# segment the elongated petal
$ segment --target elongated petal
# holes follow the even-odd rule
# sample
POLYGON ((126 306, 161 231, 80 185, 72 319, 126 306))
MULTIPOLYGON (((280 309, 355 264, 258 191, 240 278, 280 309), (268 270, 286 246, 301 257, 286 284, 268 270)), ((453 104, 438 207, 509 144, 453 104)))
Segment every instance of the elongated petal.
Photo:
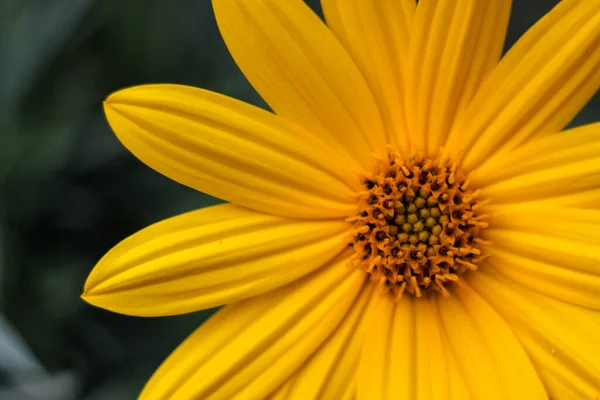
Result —
POLYGON ((536 134, 558 132, 574 117, 600 86, 600 2, 583 0, 564 0, 527 32, 509 51, 478 91, 460 122, 456 124, 452 131, 449 145, 455 156, 464 151, 463 167, 472 169, 488 161, 492 162, 536 134))
POLYGON ((447 1, 425 0, 418 3, 411 39, 406 97, 408 124, 414 150, 424 151, 431 156, 435 156, 443 145, 456 117, 464 112, 479 85, 499 60, 505 37, 511 5, 511 0, 479 0, 447 1))
POLYGON ((449 398, 452 400, 464 400, 473 399, 461 371, 456 357, 452 351, 452 345, 446 335, 444 334, 442 338, 442 344, 444 351, 448 374, 449 388, 449 398))
POLYGON ((493 221, 490 230, 497 229, 517 230, 527 232, 547 235, 551 237, 574 240, 589 244, 600 244, 600 231, 596 228, 600 223, 600 210, 566 207, 555 207, 550 204, 542 205, 534 203, 523 203, 516 205, 499 205, 489 208, 493 213, 493 221))
POLYGON ((487 261, 498 271, 514 280, 539 292, 564 301, 600 310, 600 269, 596 254, 600 252, 600 211, 560 207, 523 206, 517 207, 496 208, 496 215, 486 236, 495 243, 487 250, 491 257, 487 261))
POLYGON ((383 154, 385 150, 385 134, 376 103, 364 79, 347 52, 326 26, 308 7, 302 0, 257 0, 249 1, 227 0, 213 0, 214 9, 220 31, 235 61, 253 86, 276 113, 304 127, 322 138, 351 165, 359 169, 358 162, 365 166, 375 164, 371 153, 383 154))
POLYGON ((563 202, 562 196, 566 194, 583 193, 600 188, 600 156, 583 160, 579 160, 561 165, 557 165, 533 172, 525 172, 520 175, 484 187, 483 192, 486 197, 491 197, 497 203, 514 203, 526 201, 532 201, 556 198, 558 204, 563 202))
POLYGON ((370 310, 376 301, 373 297, 373 285, 367 285, 355 302, 344 319, 331 335, 298 372, 294 376, 290 385, 286 385, 282 388, 278 398, 282 400, 331 399, 341 399, 355 393, 355 377, 366 330, 369 324, 371 315, 370 310))
POLYGON ((404 75, 408 66, 406 60, 408 53, 410 32, 416 7, 416 0, 321 0, 322 8, 328 25, 352 57, 368 84, 379 106, 386 130, 388 143, 395 145, 404 152, 409 151, 409 140, 404 113, 406 106, 404 97, 405 83, 404 75))
POLYGON ((598 267, 600 260, 600 253, 597 245, 570 239, 566 239, 548 234, 534 233, 515 230, 496 229, 492 229, 485 235, 500 248, 518 254, 531 258, 538 261, 562 266, 566 268, 571 268, 577 271, 592 274, 598 273, 598 267))
POLYGON ((427 301, 417 301, 413 298, 414 304, 415 326, 414 330, 415 334, 415 351, 414 356, 415 364, 415 387, 416 399, 429 399, 433 400, 449 398, 449 386, 448 377, 445 373, 447 370, 442 340, 443 336, 442 328, 440 318, 436 311, 435 298, 427 301), (436 377, 434 382, 432 382, 432 377, 436 377))
POLYGON ((470 179, 473 184, 483 188, 502 181, 531 173, 549 170, 555 167, 562 167, 566 169, 571 165, 581 161, 593 159, 600 154, 600 123, 594 123, 552 134, 546 135, 536 138, 506 154, 505 156, 496 158, 477 169, 470 174, 470 179))
POLYGON ((365 342, 357 375, 357 400, 402 399, 446 399, 450 396, 444 350, 442 342, 441 322, 435 308, 435 299, 421 299, 417 301, 412 297, 405 295, 397 305, 391 296, 385 296, 373 318, 365 342))
POLYGON ((343 259, 327 268, 273 292, 241 302, 226 306, 178 347, 156 372, 141 394, 140 399, 244 399, 265 398, 301 366, 338 325, 361 290, 364 280, 364 272, 348 270, 343 259))
POLYGON ((469 287, 466 286, 455 291, 451 297, 440 299, 437 303, 439 312, 450 347, 473 399, 502 399, 521 398, 546 400, 547 396, 545 389, 527 355, 507 324, 502 319, 488 304, 469 287))
POLYGON ((524 256, 506 251, 499 248, 495 248, 490 251, 492 258, 489 263, 500 272, 514 280, 539 292, 571 303, 600 310, 600 270, 595 274, 578 271, 559 264, 538 261, 530 256, 524 256))
POLYGON ((357 375, 358 390, 356 399, 386 399, 395 397, 400 398, 413 398, 410 394, 415 392, 411 380, 415 378, 412 373, 414 360, 410 350, 414 341, 414 308, 410 299, 405 298, 396 306, 391 297, 383 299, 375 313, 367 334, 357 375), (398 314, 397 320, 403 320, 403 324, 395 324, 396 314, 398 314), (392 367, 392 359, 394 366, 399 369, 394 371, 392 367))
POLYGON ((268 397, 269 400, 286 400, 294 381, 292 377, 281 386, 268 397))
POLYGON ((586 399, 594 399, 600 392, 600 343, 597 338, 600 327, 600 312, 582 307, 576 306, 544 296, 509 279, 487 265, 482 265, 479 271, 469 275, 468 281, 481 297, 488 301, 507 322, 529 355, 545 385, 550 398, 557 399, 569 398, 586 399))
POLYGON ((109 123, 119 138, 128 149, 145 163, 167 176, 188 186, 239 205, 274 214, 296 217, 325 218, 348 216, 354 213, 355 206, 349 198, 350 185, 357 181, 346 165, 319 140, 285 120, 265 111, 222 95, 191 87, 172 85, 146 85, 123 90, 113 94, 105 101, 105 110, 109 123))
POLYGON ((493 199, 493 203, 521 203, 527 201, 538 201, 553 204, 586 206, 586 202, 577 196, 600 188, 600 124, 592 124, 535 140, 506 156, 501 164, 496 164, 491 168, 483 168, 474 172, 471 178, 474 184, 481 187, 484 195, 493 199))
POLYGON ((269 215, 227 204, 207 208, 173 217, 146 228, 126 239, 105 255, 91 273, 85 285, 84 299, 93 304, 119 313, 146 316, 179 314, 213 307, 257 295, 287 283, 323 265, 343 249, 347 226, 344 221, 314 221, 292 220, 269 215))

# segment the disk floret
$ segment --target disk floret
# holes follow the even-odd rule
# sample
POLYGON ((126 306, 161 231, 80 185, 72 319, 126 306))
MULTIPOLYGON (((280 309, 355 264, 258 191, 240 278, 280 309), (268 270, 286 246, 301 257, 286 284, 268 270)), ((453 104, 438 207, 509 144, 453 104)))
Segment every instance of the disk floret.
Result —
POLYGON ((349 245, 357 252, 351 259, 351 265, 366 270, 383 291, 391 291, 398 301, 405 291, 418 297, 433 289, 447 296, 449 282, 460 284, 461 275, 466 271, 477 269, 477 263, 484 258, 481 247, 490 243, 480 238, 481 230, 487 227, 486 216, 480 213, 480 207, 484 202, 479 200, 480 190, 469 190, 469 179, 458 170, 455 163, 443 159, 429 160, 419 155, 403 161, 397 154, 389 154, 387 159, 381 162, 378 173, 363 179, 365 190, 358 194, 360 209, 359 215, 347 219, 354 224, 349 245))

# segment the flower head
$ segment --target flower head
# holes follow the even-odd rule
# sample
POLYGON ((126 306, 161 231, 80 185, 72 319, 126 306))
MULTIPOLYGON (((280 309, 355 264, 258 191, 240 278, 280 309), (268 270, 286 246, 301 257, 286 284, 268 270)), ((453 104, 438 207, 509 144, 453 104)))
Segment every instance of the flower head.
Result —
POLYGON ((178 314, 228 304, 187 339, 156 372, 140 396, 146 399, 262 399, 528 398, 594 398, 600 394, 600 268, 600 123, 560 132, 600 87, 600 1, 564 0, 536 24, 500 60, 511 4, 509 0, 398 0, 394 1, 322 0, 327 26, 300 0, 212 0, 221 33, 239 67, 274 112, 268 112, 215 93, 178 85, 146 85, 111 94, 104 104, 108 121, 122 143, 145 163, 174 180, 230 202, 167 219, 124 240, 103 257, 86 281, 84 298, 92 304, 125 314, 150 316, 178 314))

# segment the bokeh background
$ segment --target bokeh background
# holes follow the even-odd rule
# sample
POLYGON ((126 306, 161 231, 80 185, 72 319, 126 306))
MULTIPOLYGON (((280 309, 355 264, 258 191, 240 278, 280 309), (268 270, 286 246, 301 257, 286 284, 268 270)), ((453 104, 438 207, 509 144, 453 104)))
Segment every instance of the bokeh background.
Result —
MULTIPOLYGON (((152 223, 176 214, 219 202, 215 199, 177 184, 144 166, 123 148, 111 132, 102 114, 102 99, 119 88, 144 83, 180 83, 211 89, 267 108, 233 63, 219 35, 209 0, 132 0, 0 0, 0 400, 105 400, 134 399, 152 372, 176 345, 211 314, 211 310, 170 318, 135 318, 113 314, 89 306, 79 299, 86 275, 105 252, 123 238, 152 223)), ((532 24, 555 5, 558 0, 515 0, 507 44, 507 48, 532 24)), ((600 100, 597 95, 571 125, 578 125, 600 119, 600 100)), ((308 1, 309 5, 320 13, 318 1, 308 1)))

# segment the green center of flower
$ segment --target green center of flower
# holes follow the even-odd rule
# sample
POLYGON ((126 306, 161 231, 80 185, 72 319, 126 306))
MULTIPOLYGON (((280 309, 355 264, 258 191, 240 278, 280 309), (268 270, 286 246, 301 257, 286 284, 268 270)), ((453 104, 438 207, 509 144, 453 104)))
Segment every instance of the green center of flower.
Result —
POLYGON ((483 202, 479 200, 480 192, 470 190, 468 178, 456 168, 456 164, 443 159, 429 160, 419 156, 404 161, 397 154, 389 154, 388 159, 382 162, 377 173, 364 179, 365 190, 359 193, 360 212, 357 216, 349 218, 353 225, 350 242, 356 253, 351 259, 352 266, 365 269, 384 292, 391 291, 398 301, 405 291, 418 297, 433 289, 448 296, 447 283, 452 282, 459 284, 464 271, 477 269, 477 263, 484 258, 480 246, 492 244, 479 238, 481 230, 487 227, 486 216, 478 212, 483 202))

